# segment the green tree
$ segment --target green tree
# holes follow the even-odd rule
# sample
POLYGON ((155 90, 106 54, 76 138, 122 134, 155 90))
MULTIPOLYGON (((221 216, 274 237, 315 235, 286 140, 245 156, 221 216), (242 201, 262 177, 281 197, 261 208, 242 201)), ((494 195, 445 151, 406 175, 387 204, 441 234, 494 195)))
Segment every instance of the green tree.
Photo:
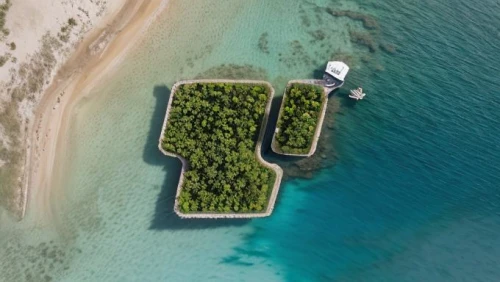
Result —
POLYGON ((327 102, 322 87, 311 84, 294 83, 287 87, 283 104, 283 108, 278 118, 277 126, 280 130, 276 133, 275 140, 275 146, 284 153, 297 153, 304 154, 309 152, 319 119, 323 104, 327 102))
POLYGON ((264 85, 256 85, 237 83, 197 83, 181 85, 174 94, 170 114, 162 141, 162 146, 165 150, 179 154, 188 160, 190 167, 186 173, 178 201, 182 212, 260 212, 264 210, 276 176, 272 170, 261 166, 255 156, 255 147, 269 97, 269 89, 264 85))

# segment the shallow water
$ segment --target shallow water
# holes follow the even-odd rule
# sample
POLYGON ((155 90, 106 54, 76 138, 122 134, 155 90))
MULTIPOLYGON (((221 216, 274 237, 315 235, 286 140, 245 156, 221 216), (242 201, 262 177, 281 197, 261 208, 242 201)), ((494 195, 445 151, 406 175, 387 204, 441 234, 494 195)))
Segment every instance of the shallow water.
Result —
POLYGON ((168 8, 116 72, 77 105, 71 118, 72 127, 68 142, 69 151, 60 159, 65 177, 51 197, 53 215, 46 223, 34 222, 36 211, 30 210, 24 223, 14 224, 4 217, 0 222, 0 281, 13 281, 53 279, 59 281, 257 281, 498 281, 500 258, 500 149, 499 102, 495 97, 500 87, 497 49, 500 44, 499 4, 493 0, 473 4, 460 0, 453 0, 446 3, 399 1, 172 1, 168 8), (315 172, 312 179, 290 179, 283 183, 274 214, 267 219, 200 221, 179 219, 171 211, 181 163, 158 153, 157 142, 170 88, 176 80, 197 77, 237 77, 268 79, 280 93, 289 79, 313 77, 326 61, 338 57, 347 59, 352 68, 346 86, 332 98, 341 104, 333 129, 325 128, 323 135, 332 135, 328 143, 337 159, 335 166, 315 172), (349 30, 369 32, 376 42, 396 44, 397 53, 368 52, 367 48, 350 42, 349 30), (377 18, 380 29, 366 30, 360 22, 345 17, 334 18, 325 11, 326 7, 358 11, 377 18), (369 92, 366 99, 357 103, 345 99, 347 89, 360 84, 369 92))

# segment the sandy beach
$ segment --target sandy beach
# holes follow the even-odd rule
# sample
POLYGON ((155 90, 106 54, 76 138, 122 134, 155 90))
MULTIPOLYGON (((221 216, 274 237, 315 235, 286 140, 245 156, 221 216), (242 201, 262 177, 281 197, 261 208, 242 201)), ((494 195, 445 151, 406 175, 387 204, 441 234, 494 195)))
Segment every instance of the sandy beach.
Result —
POLYGON ((51 85, 46 91, 40 102, 31 126, 30 136, 25 167, 27 168, 24 181, 24 201, 22 216, 26 213, 27 207, 36 207, 36 214, 45 219, 51 218, 51 209, 49 203, 49 198, 57 180, 62 172, 56 164, 56 155, 65 151, 65 139, 72 107, 80 98, 85 96, 105 75, 110 73, 158 14, 165 8, 168 1, 135 1, 131 0, 125 2, 122 8, 115 14, 109 16, 108 24, 91 32, 83 41, 66 63, 62 66, 51 85))
POLYGON ((21 218, 21 212, 24 208, 25 196, 23 187, 27 169, 25 164, 30 142, 29 138, 36 110, 45 93, 52 83, 57 73, 72 55, 95 30, 101 30, 111 23, 126 3, 126 0, 109 1, 46 0, 42 1, 32 0, 1 0, 0 5, 0 130, 0 207, 4 208, 17 218, 21 218))

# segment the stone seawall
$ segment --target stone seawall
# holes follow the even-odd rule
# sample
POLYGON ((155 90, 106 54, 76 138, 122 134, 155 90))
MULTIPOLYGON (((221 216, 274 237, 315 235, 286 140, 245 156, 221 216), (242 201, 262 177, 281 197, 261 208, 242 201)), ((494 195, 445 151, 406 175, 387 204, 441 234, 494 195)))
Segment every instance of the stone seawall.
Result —
POLYGON ((266 162, 261 155, 262 142, 265 134, 270 111, 271 107, 272 99, 274 95, 274 89, 270 83, 266 81, 250 80, 186 80, 175 83, 171 90, 171 95, 169 100, 158 146, 160 151, 165 155, 175 157, 181 160, 182 164, 181 173, 175 199, 174 210, 177 215, 182 218, 210 218, 214 219, 221 218, 250 218, 265 217, 272 214, 284 171, 278 165, 266 162), (189 84, 194 84, 196 83, 209 83, 258 84, 267 86, 270 91, 268 95, 268 100, 265 113, 261 125, 259 136, 256 145, 255 153, 259 163, 266 167, 271 169, 275 172, 276 176, 275 182, 270 196, 266 211, 259 213, 207 213, 203 212, 193 213, 184 213, 180 211, 178 201, 184 180, 184 173, 189 169, 189 162, 184 158, 178 154, 166 151, 162 147, 162 142, 167 125, 172 102, 177 89, 180 85, 189 84))

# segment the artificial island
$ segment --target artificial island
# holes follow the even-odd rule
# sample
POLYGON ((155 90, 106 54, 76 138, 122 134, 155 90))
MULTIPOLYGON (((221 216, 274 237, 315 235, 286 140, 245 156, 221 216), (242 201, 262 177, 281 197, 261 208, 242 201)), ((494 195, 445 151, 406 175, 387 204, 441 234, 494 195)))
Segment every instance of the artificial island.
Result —
POLYGON ((271 145, 272 150, 278 154, 309 157, 314 154, 319 136, 326 109, 327 96, 323 86, 306 80, 296 80, 288 83, 284 93, 277 124, 271 145))
POLYGON ((327 107, 328 95, 334 90, 342 86, 349 69, 345 63, 337 61, 332 61, 327 64, 322 80, 293 80, 288 83, 284 93, 277 124, 271 145, 272 150, 276 153, 284 155, 303 157, 309 157, 313 155, 316 150, 327 107))
MULTIPOLYGON (((159 142, 159 148, 165 155, 179 158, 182 163, 181 175, 178 184, 174 206, 175 213, 182 218, 251 218, 268 216, 272 213, 281 182, 283 171, 278 165, 267 162, 261 156, 261 148, 275 90, 269 82, 252 80, 189 80, 177 82, 172 88, 159 142)), ((291 81, 287 85, 278 120, 278 129, 273 137, 272 150, 280 154, 303 156, 309 156, 313 154, 321 128, 329 92, 342 85, 348 67, 340 62, 333 62, 347 69, 340 77, 343 79, 334 85, 329 85, 327 80, 309 80, 291 81)))

